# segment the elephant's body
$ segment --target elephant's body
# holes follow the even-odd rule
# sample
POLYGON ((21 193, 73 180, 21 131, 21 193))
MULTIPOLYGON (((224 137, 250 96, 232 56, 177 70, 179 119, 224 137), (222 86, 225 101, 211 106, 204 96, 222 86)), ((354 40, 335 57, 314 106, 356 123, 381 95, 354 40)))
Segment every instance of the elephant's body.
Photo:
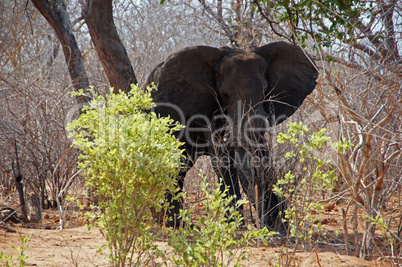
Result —
MULTIPOLYGON (((263 46, 250 53, 235 49, 200 46, 186 48, 172 55, 164 62, 158 65, 150 75, 147 84, 154 82, 158 89, 152 94, 156 105, 155 112, 163 116, 168 116, 186 126, 178 136, 185 144, 187 162, 179 177, 179 185, 182 186, 184 177, 187 170, 200 154, 208 153, 213 156, 214 167, 219 176, 223 177, 225 184, 230 186, 229 193, 241 198, 239 181, 251 200, 255 197, 254 187, 258 187, 258 209, 264 224, 273 227, 278 216, 279 208, 279 199, 272 193, 271 186, 275 179, 273 171, 270 165, 253 166, 252 161, 270 159, 264 135, 268 127, 279 123, 293 114, 315 87, 318 73, 313 62, 299 47, 283 42, 278 42, 263 46)), ((171 212, 177 214, 180 207, 179 202, 173 202, 174 207, 171 212)))

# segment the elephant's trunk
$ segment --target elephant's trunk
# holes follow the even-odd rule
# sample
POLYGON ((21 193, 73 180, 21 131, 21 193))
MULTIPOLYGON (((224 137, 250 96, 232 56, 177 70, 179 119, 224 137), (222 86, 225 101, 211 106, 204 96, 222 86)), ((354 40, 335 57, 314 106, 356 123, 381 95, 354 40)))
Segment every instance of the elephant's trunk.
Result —
POLYGON ((264 135, 268 127, 267 115, 263 108, 261 104, 254 106, 246 102, 236 101, 236 103, 228 112, 229 125, 231 129, 232 139, 234 147, 238 148, 242 148, 249 151, 253 148, 259 148, 266 145, 264 135))
POLYGON ((262 107, 256 106, 249 109, 244 109, 245 105, 238 104, 233 115, 229 115, 233 120, 233 137, 232 155, 238 179, 242 186, 243 190, 246 194, 258 213, 257 219, 261 225, 277 228, 278 223, 277 220, 280 206, 279 204, 280 200, 272 192, 272 186, 275 181, 275 176, 273 167, 272 167, 270 154, 266 140, 264 136, 268 128, 267 115, 262 107))

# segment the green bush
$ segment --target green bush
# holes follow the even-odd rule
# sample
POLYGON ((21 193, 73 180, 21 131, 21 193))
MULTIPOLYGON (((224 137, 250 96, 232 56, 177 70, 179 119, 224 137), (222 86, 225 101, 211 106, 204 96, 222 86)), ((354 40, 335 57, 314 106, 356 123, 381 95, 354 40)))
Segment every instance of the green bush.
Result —
POLYGON ((285 210, 284 219, 288 222, 289 226, 290 236, 295 238, 303 243, 311 241, 314 230, 321 230, 321 224, 315 224, 316 219, 314 214, 318 214, 322 212, 324 208, 317 197, 324 192, 329 192, 335 187, 337 179, 335 169, 331 163, 331 160, 323 160, 324 157, 329 158, 330 154, 343 153, 349 150, 352 145, 346 140, 333 143, 327 133, 325 128, 310 134, 307 127, 301 123, 293 122, 289 121, 287 125, 288 129, 287 133, 278 133, 277 140, 279 144, 286 144, 291 147, 291 152, 286 153, 285 157, 296 162, 300 169, 290 171, 285 174, 283 178, 278 180, 273 189, 276 194, 286 200, 288 208, 285 210))
POLYGON ((238 210, 239 206, 247 202, 243 200, 237 201, 236 208, 231 204, 234 196, 227 196, 228 187, 222 193, 220 189, 220 184, 216 184, 216 189, 212 192, 207 190, 208 184, 203 174, 201 174, 202 180, 201 187, 206 197, 201 201, 205 209, 206 215, 197 215, 193 222, 190 216, 193 212, 194 207, 189 207, 189 209, 180 211, 180 215, 186 226, 176 231, 170 230, 169 244, 173 249, 173 255, 172 262, 177 266, 228 266, 234 264, 234 266, 240 266, 240 261, 248 258, 250 250, 246 248, 252 240, 260 240, 264 241, 275 233, 273 232, 268 233, 267 228, 257 230, 250 227, 241 234, 237 232, 242 226, 243 218, 238 210))
MULTIPOLYGON (((153 253, 157 251, 157 247, 152 244, 156 237, 150 230, 154 222, 152 218, 150 208, 159 211, 163 208, 166 190, 176 191, 176 177, 181 167, 180 160, 182 156, 181 143, 171 134, 183 127, 168 118, 160 118, 154 113, 148 110, 153 106, 151 92, 154 88, 148 88, 143 92, 138 86, 132 85, 132 90, 127 94, 121 92, 117 94, 110 93, 104 97, 98 95, 92 90, 93 99, 84 109, 80 117, 69 125, 70 135, 73 139, 73 144, 81 150, 79 168, 84 170, 88 187, 93 189, 99 201, 100 214, 95 223, 100 229, 107 241, 111 252, 111 261, 114 266, 124 266, 128 263, 132 266, 146 265, 153 260, 153 253)), ((84 95, 82 91, 77 94, 84 95)))
POLYGON ((26 259, 29 258, 25 253, 25 249, 28 247, 27 244, 31 235, 31 233, 29 233, 25 236, 21 236, 20 234, 20 238, 22 245, 19 247, 15 247, 13 244, 12 246, 18 253, 18 255, 16 259, 17 263, 13 260, 13 255, 5 255, 2 250, 0 253, 0 265, 5 267, 9 267, 13 266, 18 267, 23 267, 27 265, 26 259))

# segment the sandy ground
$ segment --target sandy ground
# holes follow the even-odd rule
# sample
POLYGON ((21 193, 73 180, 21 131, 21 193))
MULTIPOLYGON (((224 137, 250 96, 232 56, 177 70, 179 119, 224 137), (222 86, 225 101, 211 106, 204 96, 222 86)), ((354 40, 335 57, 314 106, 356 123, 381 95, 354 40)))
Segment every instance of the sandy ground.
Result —
MULTIPOLYGON (((20 236, 31 236, 24 251, 28 258, 26 260, 29 266, 111 266, 109 262, 107 242, 96 228, 89 230, 85 225, 83 212, 78 212, 73 207, 68 214, 68 229, 58 230, 59 222, 59 215, 57 210, 43 210, 43 220, 40 224, 32 225, 13 224, 7 221, 7 226, 16 232, 8 232, 0 226, 0 251, 5 255, 13 255, 14 263, 19 252, 15 249, 21 246, 20 236)), ((335 205, 316 218, 324 228, 325 235, 315 237, 315 245, 298 250, 294 254, 291 246, 282 247, 283 243, 274 239, 269 241, 268 246, 252 247, 249 261, 243 261, 241 266, 256 266, 260 267, 267 266, 352 266, 397 266, 385 258, 390 254, 389 242, 385 242, 384 235, 376 232, 376 241, 375 254, 372 261, 366 261, 355 256, 356 250, 351 249, 348 254, 345 248, 344 237, 335 235, 337 231, 342 232, 343 225, 342 208, 335 205), (287 264, 285 260, 289 258, 293 259, 287 264)), ((18 193, 7 194, 3 191, 0 206, 18 209, 18 193)), ((400 216, 400 199, 396 198, 393 202, 389 202, 388 216, 400 216)), ((185 184, 185 192, 192 192, 194 200, 203 197, 198 195, 199 189, 194 185, 195 181, 186 179, 193 182, 185 184)), ((351 216, 347 218, 348 224, 349 242, 352 246, 354 236, 351 227, 351 216)), ((170 248, 166 242, 158 242, 159 249, 169 252, 170 248)), ((398 225, 395 219, 390 229, 396 230, 398 225)), ((359 225, 359 241, 363 230, 359 225)), ((0 260, 0 266, 4 265, 0 260)), ((215 184, 212 180, 210 184, 215 184)))
MULTIPOLYGON (((30 234, 31 236, 24 251, 28 257, 26 260, 29 266, 110 266, 107 255, 107 246, 106 242, 98 230, 94 228, 90 230, 85 226, 61 230, 31 229, 16 226, 12 228, 18 232, 12 233, 8 232, 4 229, 0 230, 0 250, 5 255, 14 255, 13 259, 17 259, 18 251, 11 246, 17 247, 21 246, 20 236, 25 236, 30 234)), ((326 251, 316 252, 316 247, 310 252, 296 252, 290 266, 392 266, 391 262, 379 261, 366 261, 353 256, 342 255, 330 248, 326 251)), ((281 247, 268 245, 267 247, 251 248, 251 255, 248 261, 243 261, 241 266, 274 266, 282 262, 281 266, 285 266, 284 262, 286 258, 281 247)), ((170 251, 166 242, 158 242, 159 249, 170 251)))

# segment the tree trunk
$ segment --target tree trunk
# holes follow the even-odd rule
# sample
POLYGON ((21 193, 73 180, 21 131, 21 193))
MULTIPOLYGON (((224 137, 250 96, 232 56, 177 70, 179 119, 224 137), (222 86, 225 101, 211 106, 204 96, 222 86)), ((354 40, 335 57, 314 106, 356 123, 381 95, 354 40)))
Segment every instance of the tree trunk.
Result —
POLYGON ((15 161, 15 165, 13 160, 12 165, 12 167, 15 179, 16 186, 19 194, 20 204, 22 215, 22 221, 24 222, 28 222, 28 209, 25 200, 24 192, 23 185, 24 187, 22 180, 23 180, 23 176, 21 170, 19 162, 18 147, 15 139, 14 138, 15 156, 16 154, 15 161))
POLYGON ((15 178, 16 186, 19 194, 20 204, 22 216, 22 221, 24 222, 28 222, 28 211, 27 206, 25 200, 23 188, 22 178, 23 179, 22 175, 16 175, 15 178))
MULTIPOLYGON (((61 43, 66 63, 68 66, 68 70, 75 90, 83 89, 85 90, 89 87, 89 83, 81 53, 73 33, 70 20, 64 0, 56 0, 50 1, 40 0, 32 0, 33 4, 48 22, 54 30, 56 35, 61 43)), ((88 102, 89 99, 85 97, 80 97, 76 100, 80 103, 88 102)))
POLYGON ((33 222, 38 223, 42 221, 42 211, 39 197, 37 193, 35 192, 30 195, 30 202, 32 209, 30 218, 32 223, 33 222))
POLYGON ((114 92, 117 93, 119 89, 126 92, 130 91, 130 84, 136 84, 137 82, 130 60, 118 34, 113 18, 113 5, 112 0, 88 0, 86 6, 83 10, 83 15, 96 50, 105 71, 110 84, 114 88, 114 92))

